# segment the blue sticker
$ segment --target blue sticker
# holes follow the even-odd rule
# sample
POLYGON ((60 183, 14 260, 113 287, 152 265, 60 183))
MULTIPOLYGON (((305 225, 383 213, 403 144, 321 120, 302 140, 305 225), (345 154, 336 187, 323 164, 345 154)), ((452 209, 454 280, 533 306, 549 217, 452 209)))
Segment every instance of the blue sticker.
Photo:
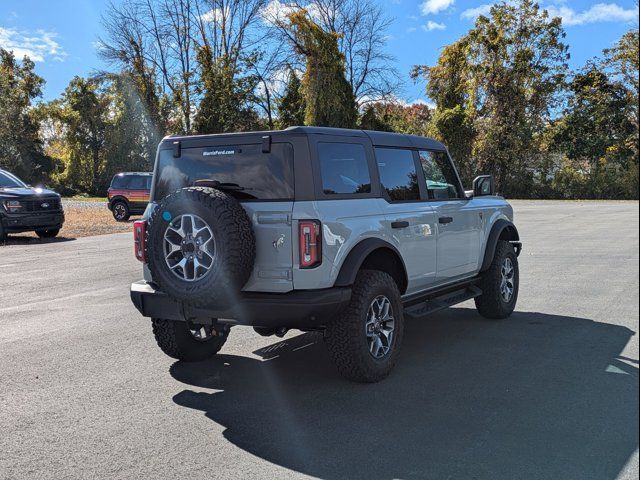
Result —
POLYGON ((164 211, 162 215, 162 217, 165 221, 170 222, 172 217, 169 211, 164 211))

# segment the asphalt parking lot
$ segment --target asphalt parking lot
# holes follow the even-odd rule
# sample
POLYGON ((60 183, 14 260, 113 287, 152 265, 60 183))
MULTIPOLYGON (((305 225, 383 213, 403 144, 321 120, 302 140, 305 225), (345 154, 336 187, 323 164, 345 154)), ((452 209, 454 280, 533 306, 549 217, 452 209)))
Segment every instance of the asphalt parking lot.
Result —
POLYGON ((118 234, 41 244, 12 243, 0 248, 0 478, 173 478, 480 479, 638 479, 638 372, 639 202, 513 202, 523 243, 520 302, 512 319, 495 322, 481 319, 469 303, 407 325, 401 360, 389 379, 377 385, 355 385, 339 378, 316 335, 291 332, 283 339, 258 337, 250 328, 235 328, 218 358, 193 365, 174 362, 156 347, 148 321, 140 317, 128 299, 129 284, 140 276, 140 266, 133 257, 131 234, 118 234))

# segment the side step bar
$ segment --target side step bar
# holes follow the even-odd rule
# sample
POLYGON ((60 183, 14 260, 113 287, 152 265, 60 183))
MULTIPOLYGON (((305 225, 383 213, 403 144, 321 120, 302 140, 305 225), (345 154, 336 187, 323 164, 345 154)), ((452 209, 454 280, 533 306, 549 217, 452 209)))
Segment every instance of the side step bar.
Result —
POLYGON ((463 302, 476 297, 482 294, 482 290, 477 286, 473 284, 468 285, 442 293, 434 293, 424 301, 404 308, 404 313, 407 318, 421 318, 430 314, 463 302))

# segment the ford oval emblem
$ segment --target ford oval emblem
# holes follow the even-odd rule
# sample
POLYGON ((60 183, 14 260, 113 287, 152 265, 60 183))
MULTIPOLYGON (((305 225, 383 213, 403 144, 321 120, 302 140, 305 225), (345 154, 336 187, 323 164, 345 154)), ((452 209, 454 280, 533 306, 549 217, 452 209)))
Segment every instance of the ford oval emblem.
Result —
POLYGON ((49 203, 45 203, 47 202, 43 203, 42 202, 41 207, 44 209, 49 208, 49 203))

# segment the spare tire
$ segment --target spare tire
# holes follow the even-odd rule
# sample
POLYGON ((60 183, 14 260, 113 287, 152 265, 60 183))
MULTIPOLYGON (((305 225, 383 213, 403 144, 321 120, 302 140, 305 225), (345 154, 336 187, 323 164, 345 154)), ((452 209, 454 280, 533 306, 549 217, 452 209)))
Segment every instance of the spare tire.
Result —
POLYGON ((155 283, 171 297, 197 307, 227 306, 236 300, 239 292, 252 274, 255 256, 255 239, 250 218, 236 199, 222 191, 207 187, 187 187, 169 195, 158 205, 149 219, 146 243, 148 265, 155 283))

